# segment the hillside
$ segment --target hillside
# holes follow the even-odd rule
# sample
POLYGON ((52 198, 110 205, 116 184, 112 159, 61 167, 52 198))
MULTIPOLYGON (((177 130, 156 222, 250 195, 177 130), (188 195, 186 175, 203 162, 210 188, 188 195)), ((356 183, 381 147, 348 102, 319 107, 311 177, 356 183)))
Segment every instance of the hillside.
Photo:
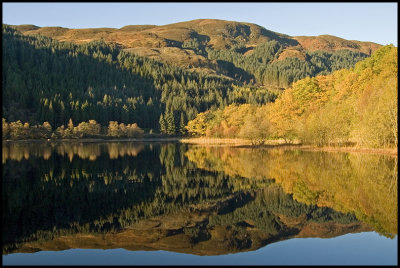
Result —
POLYGON ((168 132, 172 134, 179 131, 189 119, 193 119, 198 112, 224 105, 232 88, 232 81, 221 77, 189 72, 181 68, 171 66, 126 52, 113 45, 108 45, 101 41, 78 45, 60 42, 41 36, 24 36, 7 26, 3 26, 3 58, 2 103, 3 117, 9 122, 20 120, 31 125, 39 123, 49 122, 54 129, 60 126, 67 126, 70 118, 74 124, 93 119, 106 127, 111 120, 121 123, 138 123, 140 127, 159 131, 159 120, 161 115, 167 120, 168 132))
POLYGON ((293 37, 300 45, 304 49, 308 51, 314 51, 318 50, 333 51, 343 49, 345 49, 362 52, 370 56, 372 53, 380 47, 380 45, 372 42, 363 42, 355 40, 346 40, 335 36, 327 35, 322 35, 318 36, 297 36, 293 37))
POLYGON ((26 25, 12 26, 17 30, 27 35, 31 35, 38 34, 53 38, 60 41, 68 41, 78 43, 83 43, 101 39, 102 38, 107 42, 114 42, 126 48, 141 47, 149 47, 147 48, 162 47, 180 46, 187 40, 195 38, 205 43, 206 46, 216 49, 229 48, 233 45, 244 42, 250 46, 254 46, 267 41, 274 40, 278 40, 285 44, 297 45, 298 42, 289 36, 269 31, 255 24, 230 21, 207 19, 201 19, 185 22, 183 22, 160 26, 152 25, 129 25, 119 29, 111 28, 70 29, 61 27, 40 27, 32 25, 26 25))
POLYGON ((32 25, 24 25, 12 26, 17 30, 27 35, 33 35, 37 34, 49 37, 61 41, 66 41, 78 43, 83 43, 103 39, 107 42, 112 42, 120 45, 124 48, 131 48, 142 47, 151 48, 174 47, 182 47, 183 43, 190 39, 197 39, 205 44, 205 46, 215 49, 227 49, 240 43, 245 43, 247 50, 251 50, 256 46, 267 41, 276 40, 285 45, 293 47, 300 46, 300 48, 308 51, 320 50, 331 51, 343 49, 350 49, 371 55, 381 45, 370 42, 350 41, 338 37, 326 35, 316 36, 297 36, 293 37, 268 30, 256 24, 240 22, 211 19, 200 19, 190 21, 171 24, 161 26, 153 25, 129 25, 119 29, 113 28, 103 28, 71 29, 60 27, 40 27, 32 25))
POLYGON ((371 57, 357 63, 354 68, 339 70, 330 74, 304 78, 294 83, 279 96, 274 103, 263 105, 242 104, 238 105, 234 104, 221 109, 198 114, 195 120, 189 121, 187 127, 190 133, 201 136, 232 138, 243 138, 252 139, 254 143, 263 143, 267 139, 273 139, 282 138, 289 142, 296 140, 306 144, 321 146, 330 145, 348 145, 353 144, 367 148, 396 148, 398 136, 397 124, 398 94, 398 75, 397 48, 391 45, 379 48, 371 57))
MULTIPOLYGON (((340 55, 346 59, 370 56, 381 45, 370 42, 350 41, 338 37, 325 35, 310 37, 301 36, 293 37, 268 30, 258 25, 250 23, 210 19, 200 19, 182 22, 159 26, 155 25, 129 25, 119 29, 113 28, 70 29, 61 27, 40 27, 32 25, 11 26, 25 35, 41 35, 60 41, 66 41, 81 44, 100 40, 114 44, 127 51, 170 64, 174 64, 195 71, 202 71, 208 73, 225 75, 236 79, 240 79, 247 82, 256 81, 260 84, 271 85, 271 79, 266 79, 260 74, 260 70, 256 71, 251 69, 250 65, 254 65, 255 60, 265 64, 282 61, 288 58, 294 58, 306 63, 294 63, 302 66, 297 69, 309 69, 306 74, 301 74, 273 84, 280 87, 286 87, 294 81, 307 76, 323 71, 332 71, 324 65, 321 71, 314 67, 321 67, 311 59, 316 51, 323 51, 331 54, 322 56, 326 59, 343 49, 356 54, 340 55), (277 42, 278 47, 268 52, 272 55, 257 56, 254 60, 254 54, 261 46, 273 42, 277 42), (221 54, 220 51, 229 52, 229 55, 221 54)), ((284 69, 288 63, 284 62, 277 69, 284 69)), ((354 65, 354 61, 349 65, 354 65)), ((346 68, 350 66, 340 66, 346 68)))
POLYGON ((37 131, 37 124, 48 122, 53 130, 59 128, 62 134, 67 124, 71 124, 71 129, 79 123, 94 120, 102 126, 103 133, 111 122, 130 124, 136 123, 146 131, 167 134, 186 134, 185 125, 200 113, 209 110, 221 109, 232 103, 262 105, 274 101, 282 91, 300 79, 328 74, 339 69, 352 68, 358 62, 368 57, 364 52, 373 51, 378 44, 349 41, 334 37, 324 37, 326 50, 314 50, 316 46, 300 46, 303 40, 267 30, 255 24, 212 20, 196 20, 161 26, 147 25, 132 25, 117 29, 109 28, 87 29, 70 29, 59 27, 39 27, 32 25, 9 26, 3 24, 3 91, 2 95, 3 127, 10 131, 2 135, 4 139, 16 137, 30 138, 22 133, 31 131, 30 125, 37 131), (19 120, 23 122, 10 124, 19 120))

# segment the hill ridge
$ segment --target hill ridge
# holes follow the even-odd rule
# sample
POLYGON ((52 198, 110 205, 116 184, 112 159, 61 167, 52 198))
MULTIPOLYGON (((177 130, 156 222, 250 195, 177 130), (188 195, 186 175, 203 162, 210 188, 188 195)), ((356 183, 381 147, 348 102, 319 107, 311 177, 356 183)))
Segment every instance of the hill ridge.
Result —
MULTIPOLYGON (((177 31, 177 28, 194 30, 203 34, 215 35, 215 33, 210 33, 206 30, 213 29, 218 29, 222 26, 226 29, 233 26, 242 27, 250 27, 256 37, 265 37, 269 34, 276 35, 273 37, 287 38, 295 41, 299 38, 315 38, 319 39, 328 37, 348 42, 353 42, 373 46, 372 50, 374 51, 382 45, 368 41, 348 40, 344 38, 332 35, 326 34, 315 36, 291 36, 286 34, 273 31, 254 23, 233 21, 208 18, 210 19, 197 19, 186 21, 178 22, 162 25, 153 25, 149 24, 139 25, 127 25, 120 28, 106 27, 82 28, 70 28, 58 26, 50 26, 42 27, 31 24, 13 25, 8 25, 25 34, 42 34, 51 37, 55 37, 50 33, 45 31, 49 29, 65 29, 69 31, 74 31, 91 30, 97 32, 100 30, 105 30, 115 32, 113 33, 131 31, 127 29, 133 29, 137 32, 155 30, 163 30, 172 28, 177 31)), ((67 40, 60 40, 63 41, 79 42, 80 41, 72 38, 63 38, 67 40)), ((128 43, 121 42, 127 48, 131 48, 128 43)), ((228 45, 232 45, 233 42, 227 42, 228 45)), ((86 42, 93 41, 91 40, 86 40, 86 42)), ((109 41, 113 41, 111 37, 109 41)))

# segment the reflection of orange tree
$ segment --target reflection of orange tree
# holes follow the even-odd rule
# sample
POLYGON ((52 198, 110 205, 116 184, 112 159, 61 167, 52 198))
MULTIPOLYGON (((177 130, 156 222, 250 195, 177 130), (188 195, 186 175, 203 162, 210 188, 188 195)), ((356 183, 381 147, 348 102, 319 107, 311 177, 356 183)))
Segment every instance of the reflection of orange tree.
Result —
POLYGON ((190 161, 194 161, 199 168, 222 171, 229 175, 234 176, 238 175, 243 177, 250 178, 250 177, 263 178, 268 177, 263 163, 259 161, 261 155, 268 153, 267 151, 241 148, 236 148, 231 150, 228 148, 202 147, 192 147, 186 154, 190 161), (253 151, 257 153, 252 154, 253 151))
POLYGON ((37 157, 41 157, 46 160, 51 157, 52 151, 60 155, 66 155, 71 162, 75 155, 82 159, 88 159, 92 161, 96 160, 102 153, 104 151, 108 153, 111 159, 117 159, 118 157, 129 156, 137 156, 139 152, 144 149, 144 145, 137 143, 116 143, 114 142, 101 144, 83 143, 62 143, 46 145, 44 147, 42 143, 24 143, 15 142, 11 143, 3 143, 2 154, 2 163, 4 164, 8 159, 13 160, 20 161, 24 159, 29 159, 30 155, 37 157))
POLYGON ((19 161, 20 161, 24 159, 29 159, 30 155, 37 156, 39 156, 45 159, 49 159, 50 155, 51 155, 52 147, 50 146, 38 146, 38 144, 26 143, 3 143, 2 150, 2 161, 3 165, 8 159, 19 161))
POLYGON ((133 145, 131 144, 127 146, 127 144, 121 143, 108 143, 107 146, 108 151, 110 159, 117 159, 115 158, 126 156, 124 155, 136 157, 141 150, 145 147, 141 144, 137 144, 133 145))
POLYGON ((368 223, 373 226, 375 230, 384 235, 391 236, 397 233, 397 157, 374 155, 367 155, 343 153, 305 152, 294 150, 233 148, 221 147, 192 147, 186 154, 189 160, 197 164, 199 168, 222 171, 230 175, 237 175, 248 178, 272 178, 281 185, 286 192, 293 194, 293 198, 303 203, 329 207, 342 212, 354 212, 359 219, 368 223))

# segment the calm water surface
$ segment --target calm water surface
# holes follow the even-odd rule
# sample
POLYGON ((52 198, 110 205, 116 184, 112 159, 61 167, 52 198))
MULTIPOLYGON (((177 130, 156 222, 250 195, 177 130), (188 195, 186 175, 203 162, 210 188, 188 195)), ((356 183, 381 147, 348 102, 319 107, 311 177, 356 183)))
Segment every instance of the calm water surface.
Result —
POLYGON ((297 150, 209 147, 171 143, 106 142, 102 143, 45 143, 3 142, 3 234, 3 265, 109 264, 138 265, 142 264, 167 265, 213 264, 336 265, 344 264, 363 265, 397 265, 397 157, 365 154, 306 152, 297 150))

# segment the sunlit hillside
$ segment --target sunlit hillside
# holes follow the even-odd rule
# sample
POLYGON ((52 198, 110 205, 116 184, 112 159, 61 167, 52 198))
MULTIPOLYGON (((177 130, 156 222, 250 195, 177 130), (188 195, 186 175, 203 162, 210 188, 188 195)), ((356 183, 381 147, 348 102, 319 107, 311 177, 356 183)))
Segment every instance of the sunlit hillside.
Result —
MULTIPOLYGON (((60 27, 40 27, 32 25, 16 25, 12 27, 26 35, 39 35, 49 37, 59 41, 66 41, 81 44, 100 40, 117 45, 129 52, 171 64, 174 64, 197 71, 222 74, 232 77, 250 81, 252 78, 263 84, 265 79, 246 65, 250 64, 241 62, 252 61, 253 54, 260 50, 260 45, 273 41, 277 42, 280 46, 274 57, 274 61, 282 61, 288 58, 295 58, 305 62, 309 62, 315 51, 323 51, 335 54, 342 49, 368 56, 382 45, 370 42, 352 41, 333 36, 302 36, 294 37, 268 30, 258 25, 250 23, 212 19, 199 19, 190 21, 182 22, 159 26, 155 25, 129 25, 119 29, 113 28, 101 28, 71 29, 60 27), (231 52, 229 55, 211 53, 219 50, 231 52), (234 70, 233 66, 228 66, 220 61, 227 61, 241 70, 234 70)), ((286 83, 278 83, 279 86, 285 87, 286 83)), ((331 55, 322 55, 324 59, 331 55)), ((328 66, 323 66, 324 71, 328 66)))
POLYGON ((311 144, 319 146, 330 145, 354 145, 372 148, 397 148, 398 131, 397 126, 398 89, 397 48, 389 45, 379 49, 370 57, 356 64, 355 68, 339 70, 331 74, 305 78, 296 82, 282 93, 274 102, 263 105, 245 104, 233 104, 222 109, 201 113, 193 120, 189 122, 187 128, 192 134, 202 136, 232 138, 245 138, 253 140, 256 144, 261 144, 270 139, 284 138, 288 143, 297 140, 305 144, 311 144))

